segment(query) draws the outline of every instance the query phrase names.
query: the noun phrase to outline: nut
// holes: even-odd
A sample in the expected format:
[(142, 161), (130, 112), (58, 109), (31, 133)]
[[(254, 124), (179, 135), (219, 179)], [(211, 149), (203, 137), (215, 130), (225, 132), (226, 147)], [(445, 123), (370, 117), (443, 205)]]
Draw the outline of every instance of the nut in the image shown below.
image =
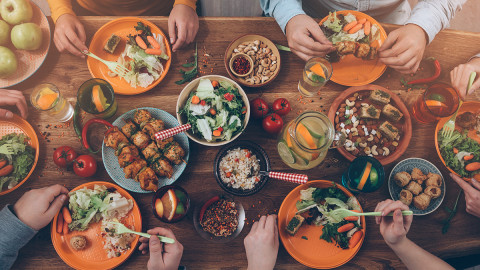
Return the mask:
[(378, 155), (378, 152), (376, 151), (377, 149), (377, 145), (373, 145), (375, 146), (372, 146), (371, 150), (371, 154), (375, 155), (374, 156)]
[(349, 130), (351, 130), (351, 132), (358, 132), (358, 129), (355, 127), (353, 127)]
[(277, 65), (276, 64), (272, 64), (270, 67), (270, 71), (275, 71), (277, 67)]
[(261, 42), (259, 41), (261, 40), (254, 40), (253, 43), (254, 45), (259, 46)]
[(338, 114), (335, 118), (335, 123), (339, 123), (339, 117)]
[(259, 84), (260, 82), (260, 78), (261, 77), (257, 76), (252, 77), (254, 78), (254, 82), (255, 84)]
[(383, 154), (384, 156), (388, 156), (390, 154), (390, 150), (386, 147), (383, 147), (382, 150), (384, 151)]
[(352, 109), (353, 114), (354, 113), (357, 112), (358, 109), (355, 107), (353, 108)]
[(364, 149), (364, 153), (368, 155), (371, 154), (371, 150), (370, 147), (365, 147)]
[(351, 101), (347, 99), (345, 102), (347, 106), (351, 107), (355, 105), (355, 101)]
[(361, 106), (363, 107), (367, 107), (370, 105), (367, 103), (361, 103)]
[(353, 97), (349, 97), (347, 100), (351, 101), (355, 101), (356, 100), (356, 96), (351, 96)]
[(360, 129), (358, 132), (359, 136), (363, 136), (361, 137), (365, 136), (365, 132), (364, 131)]
[(393, 147), (394, 146), (398, 146), (398, 142), (397, 141), (393, 141), (395, 142), (392, 142)]
[(277, 57), (276, 56), (272, 54), (270, 57), (270, 58), (272, 61), (276, 61), (277, 59)]
[(352, 151), (356, 148), (354, 143), (350, 140), (348, 138), (345, 142), (345, 147), (347, 151)]
[(259, 67), (258, 65), (258, 69), (256, 73), (260, 73), (261, 75), (262, 71), (263, 73), (264, 67), (260, 65)]
[(366, 142), (362, 142), (358, 144), (360, 145), (359, 146), (363, 148), (367, 147), (367, 143)]
[(371, 142), (372, 140), (373, 142), (374, 138), (372, 134), (371, 133), (367, 139), (367, 141)]
[(261, 83), (263, 83), (269, 80), (269, 77), (267, 76), (262, 76), (261, 81)]
[(353, 127), (356, 128), (358, 126), (359, 122), (358, 120), (353, 123)]
[(341, 108), (337, 111), (341, 112), (345, 112), (347, 110), (345, 108)]
[(346, 103), (345, 105), (344, 103), (340, 105), (341, 108), (345, 108), (346, 107)]
[(374, 138), (374, 142), (377, 143), (381, 142), (380, 141), (380, 139), (379, 138), (375, 136)]

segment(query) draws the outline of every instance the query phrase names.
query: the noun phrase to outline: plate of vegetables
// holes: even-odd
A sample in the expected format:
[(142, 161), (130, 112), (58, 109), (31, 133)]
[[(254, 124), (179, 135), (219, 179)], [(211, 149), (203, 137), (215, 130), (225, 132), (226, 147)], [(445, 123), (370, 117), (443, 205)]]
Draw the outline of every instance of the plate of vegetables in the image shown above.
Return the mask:
[(25, 120), (19, 116), (14, 114), (13, 119), (9, 120), (0, 120), (0, 196), (11, 192), (23, 184), (32, 174), (36, 166), (39, 155), (39, 145), (38, 138), (32, 126)]
[(452, 172), (458, 175), (468, 182), (472, 177), (480, 182), (480, 102), (476, 101), (469, 101), (463, 103), (458, 111), (455, 121), (455, 129), (451, 138), (448, 139), (442, 135), (442, 129), (444, 125), (450, 117), (442, 118), (438, 123), (435, 130), (435, 144), (437, 152), (443, 164)]
[(352, 259), (360, 249), (365, 237), (365, 217), (349, 217), (339, 220), (329, 213), (336, 209), (348, 209), (363, 212), (358, 200), (347, 190), (342, 186), (331, 181), (317, 180), (297, 187), (288, 194), (282, 203), (278, 213), (278, 222), (280, 238), (285, 248), (291, 256), (299, 262), (309, 267), (319, 269), (327, 269), (339, 267)]
[(115, 61), (129, 70), (126, 75), (120, 76), (120, 74), (112, 72), (108, 67), (90, 56), (87, 60), (87, 64), (91, 75), (95, 78), (101, 78), (109, 82), (112, 86), (115, 93), (126, 95), (135, 95), (148, 91), (160, 83), (166, 75), (171, 65), (171, 49), (164, 33), (154, 24), (144, 19), (132, 17), (124, 17), (109, 22), (100, 28), (93, 37), (89, 47), (89, 51), (101, 58), (108, 61)]
[(186, 133), (189, 138), (200, 144), (210, 146), (216, 146), (223, 145), (236, 139), (243, 131), (248, 123), (250, 115), (250, 105), (246, 94), (241, 87), (237, 83), (230, 79), (219, 75), (208, 75), (194, 80), (185, 87), (180, 94), (176, 105), (177, 118), (181, 125), (189, 123), (192, 127)]
[(334, 71), (331, 80), (336, 83), (348, 86), (359, 86), (371, 83), (380, 77), (386, 69), (386, 66), (378, 60), (378, 50), (387, 37), (386, 33), (382, 26), (373, 18), (361, 12), (349, 10), (343, 10), (331, 13), (320, 21), (319, 24), (326, 37), (331, 41), (336, 49), (335, 51), (327, 55), (327, 59), (331, 62)]

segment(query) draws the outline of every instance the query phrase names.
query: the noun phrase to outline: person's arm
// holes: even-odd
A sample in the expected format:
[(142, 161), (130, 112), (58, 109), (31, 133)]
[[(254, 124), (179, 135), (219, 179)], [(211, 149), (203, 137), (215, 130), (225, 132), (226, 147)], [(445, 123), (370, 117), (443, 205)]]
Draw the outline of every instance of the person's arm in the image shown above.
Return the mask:
[(180, 4), (186, 5), (187, 6), (193, 9), (194, 10), (196, 10), (196, 4), (197, 0), (175, 0), (174, 5), (174, 6)]
[(389, 245), (391, 248), (400, 259), (404, 263), (408, 269), (412, 270), (413, 269), (432, 270), (455, 269), (439, 258), (428, 252), (422, 248), (417, 245), (406, 237), (403, 241), (395, 245)]
[(168, 23), (168, 27), (170, 42), (173, 46), (171, 47), (174, 52), (186, 45), (193, 42), (198, 31), (199, 25), (198, 16), (196, 12), (196, 0), (176, 0), (172, 9), (169, 16)]
[(50, 7), (52, 20), (56, 23), (59, 17), (64, 14), (68, 14), (75, 15), (75, 14), (72, 8), (71, 1), (72, 0), (47, 0), (48, 3)]
[[(139, 239), (140, 243), (139, 250), (144, 254), (150, 251), (150, 257), (147, 264), (147, 270), (164, 270), (179, 269), (179, 265), (182, 257), (183, 251), (183, 246), (175, 237), (175, 236), (171, 230), (166, 228), (157, 227), (147, 231), (148, 234), (152, 235), (150, 238), (142, 237)], [(161, 243), (157, 235), (165, 236), (174, 239), (175, 241), (173, 244)]]
[(7, 205), (0, 212), (0, 264), (2, 267), (2, 269), (10, 269), (16, 259), (18, 255), (18, 251), (26, 244), (30, 241), (37, 232), (28, 226), (18, 219), (12, 211), (12, 205)]
[(249, 233), (245, 238), (244, 241), (248, 265), (248, 270), (265, 270), (274, 269), (278, 253), (279, 243), (278, 235), (277, 218), (276, 214), (267, 216), (262, 216), (258, 221), (253, 224)]
[[(26, 102), (25, 97), (21, 91), (16, 90), (0, 89), (0, 94), (2, 97), (0, 100), (0, 106), (16, 106), (22, 117), (26, 119), (28, 115), (28, 107)], [(13, 117), (13, 113), (9, 110), (0, 108), (0, 119), (10, 119)]]
[(262, 9), (265, 14), (265, 16), (274, 17), (283, 32), (285, 33), (287, 23), (294, 17), (302, 14), (306, 14), (302, 8), (302, 4), (301, 0), (260, 0), (260, 5)]

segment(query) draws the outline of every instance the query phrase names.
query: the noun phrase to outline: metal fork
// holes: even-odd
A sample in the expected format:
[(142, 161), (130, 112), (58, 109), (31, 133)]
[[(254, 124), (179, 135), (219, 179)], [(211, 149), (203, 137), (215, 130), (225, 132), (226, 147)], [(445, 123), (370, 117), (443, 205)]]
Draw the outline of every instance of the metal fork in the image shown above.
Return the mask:
[(126, 75), (127, 72), (129, 72), (129, 70), (120, 64), (116, 62), (110, 61), (105, 60), (101, 58), (90, 52), (83, 52), (84, 54), (88, 56), (96, 59), (103, 63), (113, 72), (117, 74), (122, 77)]
[(0, 146), (0, 153), (3, 154), (9, 155), (13, 155), (15, 152), (12, 146), (7, 144), (3, 144), (5, 145)]
[[(129, 229), (123, 224), (119, 222), (112, 221), (108, 221), (108, 223), (113, 224), (115, 228), (115, 232), (118, 234), (129, 233), (136, 234), (145, 237), (149, 238), (152, 236), (151, 235), (147, 233), (137, 232)], [(171, 238), (166, 237), (157, 235), (161, 242), (172, 244), (175, 243), (175, 240)]]
[[(449, 140), (453, 136), (453, 132), (455, 129), (455, 120), (458, 112), (463, 103), (462, 99), (460, 99), (458, 106), (456, 111), (452, 116), (444, 125), (442, 129), (442, 136), (446, 139), (444, 140)], [(476, 77), (476, 72), (472, 72), (470, 75), (468, 84), (466, 94), (467, 95)]]

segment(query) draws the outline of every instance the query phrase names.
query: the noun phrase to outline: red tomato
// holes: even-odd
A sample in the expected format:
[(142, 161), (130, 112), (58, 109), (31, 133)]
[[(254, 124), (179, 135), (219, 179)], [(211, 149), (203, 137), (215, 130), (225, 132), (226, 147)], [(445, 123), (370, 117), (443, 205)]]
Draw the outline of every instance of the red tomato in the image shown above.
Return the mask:
[(283, 122), (282, 117), (275, 113), (272, 113), (263, 119), (262, 126), (265, 131), (271, 134), (276, 134), (280, 132), (283, 126)]
[(74, 149), (68, 146), (61, 146), (54, 151), (53, 156), (53, 160), (54, 162), (57, 166), (65, 168), (66, 167), (77, 158), (77, 154)]
[(272, 108), (274, 112), (282, 116), (283, 116), (289, 113), (291, 110), (290, 104), (287, 99), (283, 98), (279, 98), (274, 101), (273, 104)]
[(261, 118), (265, 117), (268, 113), (269, 110), (268, 105), (263, 99), (259, 98), (256, 98), (251, 101), (251, 113), (254, 118)]
[(75, 174), (82, 177), (89, 177), (95, 174), (95, 173), (97, 169), (97, 164), (95, 158), (89, 155), (80, 155), (75, 161), (73, 168)]

